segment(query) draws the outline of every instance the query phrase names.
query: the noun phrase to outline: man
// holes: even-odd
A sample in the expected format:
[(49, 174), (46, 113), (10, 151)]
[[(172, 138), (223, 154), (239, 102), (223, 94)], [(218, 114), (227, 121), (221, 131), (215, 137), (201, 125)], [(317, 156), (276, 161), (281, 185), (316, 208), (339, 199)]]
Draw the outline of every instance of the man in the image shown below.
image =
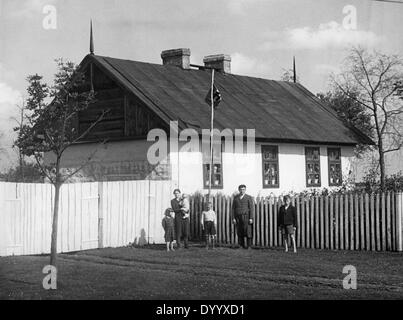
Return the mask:
[(284, 199), (285, 204), (279, 208), (278, 216), (277, 220), (278, 222), (278, 226), (282, 234), (285, 247), (285, 252), (288, 252), (288, 242), (290, 237), (292, 241), (294, 253), (296, 253), (296, 247), (295, 238), (294, 234), (297, 227), (297, 217), (296, 208), (291, 205), (291, 200), (290, 196), (286, 195)]
[(184, 244), (184, 248), (188, 249), (188, 240), (190, 228), (189, 210), (188, 201), (187, 199), (183, 200), (181, 196), (181, 192), (178, 188), (173, 191), (175, 197), (171, 201), (171, 207), (175, 214), (175, 230), (177, 246), (179, 249), (181, 246), (181, 239), (183, 236)]
[[(251, 196), (246, 194), (246, 186), (241, 184), (238, 188), (239, 194), (234, 198), (232, 208), (233, 222), (236, 226), (238, 238), (238, 243), (241, 247), (249, 249), (251, 248), (252, 240), (252, 231), (254, 212), (254, 202)], [(247, 246), (245, 246), (245, 236), (247, 239)]]

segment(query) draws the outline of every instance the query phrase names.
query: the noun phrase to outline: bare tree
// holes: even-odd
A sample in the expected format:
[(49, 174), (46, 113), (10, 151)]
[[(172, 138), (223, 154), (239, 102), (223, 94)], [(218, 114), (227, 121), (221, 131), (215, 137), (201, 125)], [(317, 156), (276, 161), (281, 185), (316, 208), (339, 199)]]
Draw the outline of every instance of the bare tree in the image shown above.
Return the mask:
[(403, 145), (403, 135), (401, 124), (403, 109), (403, 101), (400, 94), (401, 87), (399, 84), (403, 77), (403, 62), (399, 56), (395, 55), (389, 55), (375, 51), (371, 51), (361, 48), (352, 48), (344, 63), (343, 70), (337, 77), (333, 77), (334, 83), (343, 93), (363, 106), (373, 122), (374, 128), (374, 136), (375, 144), (378, 155), (380, 174), (380, 186), (383, 191), (385, 187), (385, 154), (399, 150)]

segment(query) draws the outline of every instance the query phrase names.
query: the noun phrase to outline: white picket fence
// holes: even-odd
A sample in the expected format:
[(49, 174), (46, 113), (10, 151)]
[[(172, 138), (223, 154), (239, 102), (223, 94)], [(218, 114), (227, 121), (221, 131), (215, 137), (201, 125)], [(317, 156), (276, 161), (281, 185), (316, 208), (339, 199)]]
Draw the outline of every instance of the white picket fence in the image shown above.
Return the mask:
[[(170, 206), (170, 199), (174, 186), (171, 181), (148, 181), (99, 182), (66, 184), (62, 186), (60, 199), (58, 227), (58, 252), (68, 252), (103, 247), (116, 247), (125, 245), (130, 242), (143, 243), (163, 243), (163, 231), (160, 225), (164, 210)], [(54, 191), (53, 185), (48, 184), (0, 183), (0, 256), (40, 254), (48, 254), (50, 249), (52, 210)]]

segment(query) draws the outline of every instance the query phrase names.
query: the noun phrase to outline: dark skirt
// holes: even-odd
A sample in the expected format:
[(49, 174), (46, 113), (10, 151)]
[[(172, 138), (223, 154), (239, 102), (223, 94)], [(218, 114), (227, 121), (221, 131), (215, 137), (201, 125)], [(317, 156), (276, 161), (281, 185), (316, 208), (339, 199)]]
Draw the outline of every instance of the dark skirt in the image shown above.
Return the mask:
[(216, 235), (216, 230), (215, 225), (213, 221), (206, 221), (204, 224), (205, 231), (205, 235)]
[(174, 241), (175, 237), (174, 227), (173, 229), (173, 227), (169, 227), (165, 232), (165, 242), (170, 242)]

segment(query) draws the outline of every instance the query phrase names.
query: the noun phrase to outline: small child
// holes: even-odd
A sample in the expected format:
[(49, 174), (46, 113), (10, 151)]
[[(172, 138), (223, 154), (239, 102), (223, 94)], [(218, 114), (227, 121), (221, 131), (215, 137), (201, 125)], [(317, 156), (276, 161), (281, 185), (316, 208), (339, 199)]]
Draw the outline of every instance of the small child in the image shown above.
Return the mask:
[(174, 214), (173, 209), (169, 208), (165, 210), (165, 216), (162, 221), (162, 225), (165, 232), (165, 239), (167, 251), (175, 251), (173, 246), (173, 242), (175, 238), (174, 229)]
[(212, 245), (212, 249), (214, 249), (216, 232), (216, 222), (217, 224), (216, 214), (212, 209), (213, 207), (211, 202), (210, 201), (207, 205), (207, 211), (203, 211), (201, 217), (201, 225), (204, 232), (205, 230), (206, 242), (206, 249), (209, 249), (210, 242)]
[(182, 200), (180, 201), (180, 205), (182, 213), (184, 219), (189, 218), (190, 204), (189, 200), (189, 196), (186, 194), (182, 194)]

